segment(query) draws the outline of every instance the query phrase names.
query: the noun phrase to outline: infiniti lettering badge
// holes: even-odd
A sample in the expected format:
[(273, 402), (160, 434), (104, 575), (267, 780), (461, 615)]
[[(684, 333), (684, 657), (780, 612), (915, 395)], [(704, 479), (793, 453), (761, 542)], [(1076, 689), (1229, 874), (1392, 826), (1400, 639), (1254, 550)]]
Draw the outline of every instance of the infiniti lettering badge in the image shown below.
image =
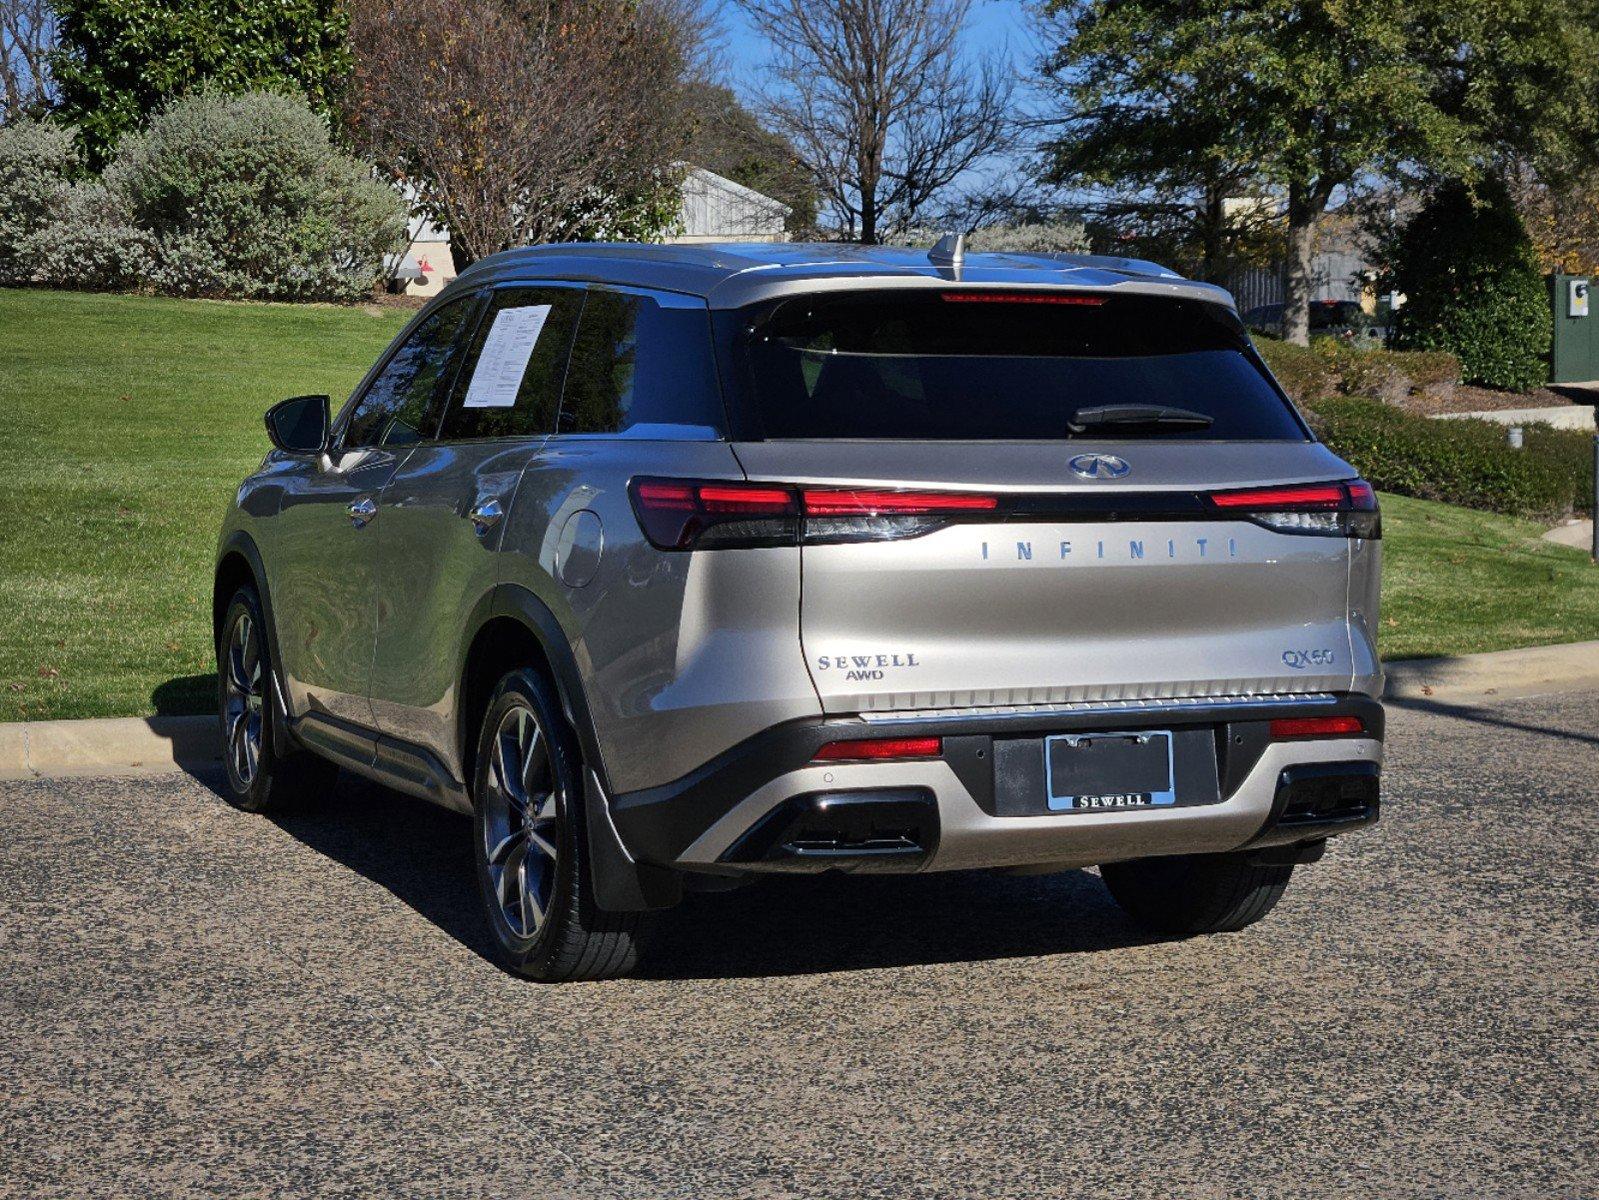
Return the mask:
[(1130, 470), (1130, 465), (1123, 459), (1117, 456), (1105, 454), (1081, 454), (1070, 459), (1068, 465), (1075, 474), (1081, 477), (1093, 479), (1124, 477)]

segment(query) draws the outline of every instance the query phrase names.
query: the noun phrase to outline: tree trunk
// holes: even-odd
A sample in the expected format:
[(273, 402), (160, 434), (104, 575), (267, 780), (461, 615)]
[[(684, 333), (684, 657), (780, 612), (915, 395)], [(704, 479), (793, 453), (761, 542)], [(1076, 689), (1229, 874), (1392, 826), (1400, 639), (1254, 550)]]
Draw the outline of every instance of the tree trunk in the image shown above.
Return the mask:
[(1207, 181), (1202, 200), (1201, 232), (1202, 248), (1201, 277), (1203, 281), (1215, 284), (1225, 284), (1225, 248), (1226, 226), (1225, 199), (1220, 188)]
[(1314, 234), (1321, 207), (1314, 202), (1309, 189), (1300, 183), (1290, 186), (1288, 210), (1287, 249), (1285, 272), (1283, 335), (1285, 340), (1298, 346), (1309, 346), (1309, 315), (1313, 278)]

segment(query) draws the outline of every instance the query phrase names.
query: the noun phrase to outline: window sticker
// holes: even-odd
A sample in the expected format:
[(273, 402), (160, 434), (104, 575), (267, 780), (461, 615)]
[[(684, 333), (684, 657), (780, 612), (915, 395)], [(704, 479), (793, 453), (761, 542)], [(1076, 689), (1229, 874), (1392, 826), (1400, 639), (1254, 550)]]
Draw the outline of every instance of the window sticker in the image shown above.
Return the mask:
[(478, 358), (462, 407), (467, 408), (507, 408), (514, 407), (528, 363), (551, 309), (551, 304), (503, 308), (498, 312)]

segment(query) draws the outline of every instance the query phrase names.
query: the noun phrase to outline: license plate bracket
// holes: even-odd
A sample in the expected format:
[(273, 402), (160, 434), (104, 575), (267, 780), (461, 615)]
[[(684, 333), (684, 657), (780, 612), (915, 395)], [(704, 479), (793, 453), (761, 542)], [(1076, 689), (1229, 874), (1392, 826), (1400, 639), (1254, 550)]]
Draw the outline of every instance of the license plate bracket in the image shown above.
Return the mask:
[(1175, 771), (1172, 733), (1158, 730), (1072, 733), (1044, 738), (1046, 797), (1050, 811), (1106, 811), (1171, 806), (1176, 804)]

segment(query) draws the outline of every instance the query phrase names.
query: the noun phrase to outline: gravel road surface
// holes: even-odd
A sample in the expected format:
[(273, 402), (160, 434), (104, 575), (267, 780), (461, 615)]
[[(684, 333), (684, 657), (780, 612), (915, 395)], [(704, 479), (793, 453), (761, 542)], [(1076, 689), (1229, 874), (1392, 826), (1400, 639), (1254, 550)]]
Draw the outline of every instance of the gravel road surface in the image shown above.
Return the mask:
[(0, 784), (0, 1196), (242, 1195), (592, 1197), (1599, 1197), (1599, 692), (1392, 712), (1384, 822), (1335, 844), (1322, 864), (1301, 868), (1277, 912), (1248, 932), (1181, 942), (1144, 937), (1113, 906), (1094, 873), (788, 881), (694, 899), (667, 918), (642, 978), (553, 988), (523, 983), (492, 966), (473, 897), (465, 820), (350, 780), (308, 813), (274, 820), (237, 813), (192, 776)]

